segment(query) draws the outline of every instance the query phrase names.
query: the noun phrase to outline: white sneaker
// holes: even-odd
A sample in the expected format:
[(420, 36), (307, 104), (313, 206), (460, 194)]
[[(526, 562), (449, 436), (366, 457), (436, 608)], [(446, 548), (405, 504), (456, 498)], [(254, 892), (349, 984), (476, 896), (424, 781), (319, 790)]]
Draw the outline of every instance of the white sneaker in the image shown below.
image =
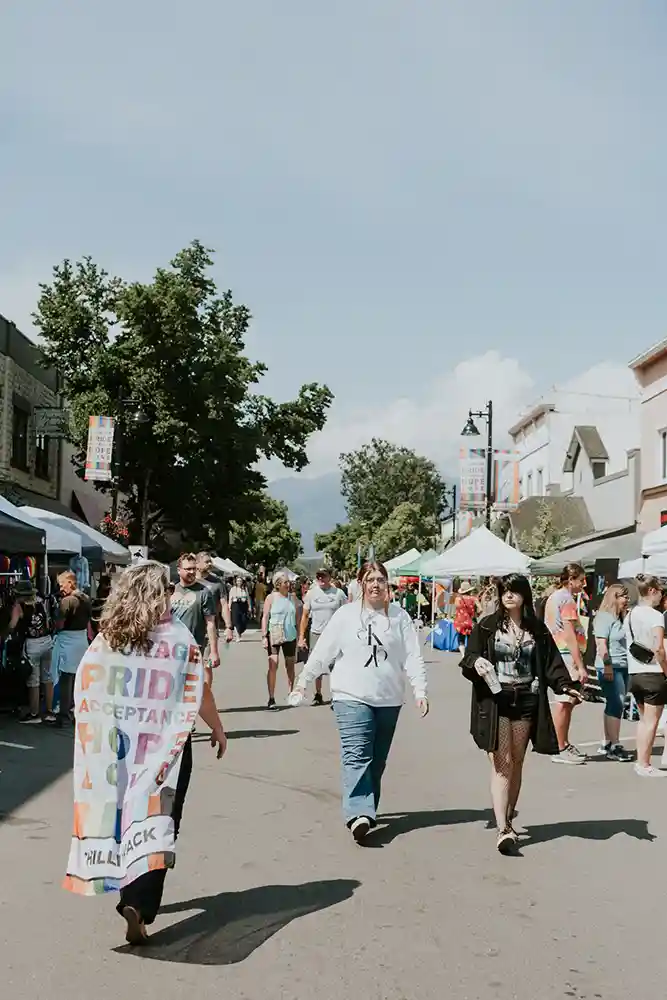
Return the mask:
[(654, 777), (662, 778), (667, 777), (667, 771), (662, 771), (650, 765), (647, 766), (636, 763), (634, 766), (634, 771), (639, 777), (650, 778), (656, 778)]
[(586, 757), (580, 750), (572, 745), (569, 745), (551, 758), (552, 762), (573, 765), (583, 765), (586, 761)]

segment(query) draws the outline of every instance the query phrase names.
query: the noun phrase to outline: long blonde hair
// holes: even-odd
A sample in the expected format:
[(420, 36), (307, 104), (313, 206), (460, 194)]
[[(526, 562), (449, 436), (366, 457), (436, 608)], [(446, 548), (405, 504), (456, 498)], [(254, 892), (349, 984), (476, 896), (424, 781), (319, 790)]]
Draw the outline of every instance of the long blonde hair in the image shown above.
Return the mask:
[(112, 650), (132, 649), (147, 652), (149, 647), (149, 635), (168, 611), (169, 603), (169, 580), (166, 568), (160, 563), (152, 561), (130, 567), (123, 571), (106, 601), (100, 619), (99, 630)]

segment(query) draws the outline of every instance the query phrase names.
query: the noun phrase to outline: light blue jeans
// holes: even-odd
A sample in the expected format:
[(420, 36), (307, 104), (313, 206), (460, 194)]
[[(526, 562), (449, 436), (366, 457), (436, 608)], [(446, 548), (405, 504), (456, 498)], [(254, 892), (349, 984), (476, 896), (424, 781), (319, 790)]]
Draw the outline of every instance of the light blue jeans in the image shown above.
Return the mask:
[(349, 825), (356, 818), (364, 816), (375, 822), (380, 799), (381, 782), (400, 712), (400, 707), (373, 707), (360, 702), (335, 700), (333, 705), (340, 736), (343, 793), (343, 813), (345, 822)]

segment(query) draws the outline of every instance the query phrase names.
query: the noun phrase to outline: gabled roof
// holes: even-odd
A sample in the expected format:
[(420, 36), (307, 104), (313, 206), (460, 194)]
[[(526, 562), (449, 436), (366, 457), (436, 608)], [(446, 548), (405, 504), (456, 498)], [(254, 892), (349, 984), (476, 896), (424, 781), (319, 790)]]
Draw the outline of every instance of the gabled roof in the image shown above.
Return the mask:
[(596, 427), (591, 425), (577, 425), (574, 429), (563, 468), (563, 472), (572, 473), (580, 450), (584, 451), (590, 462), (597, 461), (608, 461), (609, 456)]
[(517, 420), (515, 424), (508, 431), (509, 435), (513, 437), (523, 428), (543, 415), (556, 410), (555, 404), (551, 403), (540, 403), (527, 412)]
[(664, 339), (653, 346), (635, 358), (630, 362), (629, 367), (634, 370), (645, 366), (658, 358), (667, 352), (667, 339)]

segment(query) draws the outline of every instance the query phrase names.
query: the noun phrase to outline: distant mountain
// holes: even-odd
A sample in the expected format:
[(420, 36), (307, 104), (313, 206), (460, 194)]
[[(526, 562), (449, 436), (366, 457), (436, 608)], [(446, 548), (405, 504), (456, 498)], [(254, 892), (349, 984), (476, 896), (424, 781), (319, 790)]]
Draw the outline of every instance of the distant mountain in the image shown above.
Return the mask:
[(324, 533), (346, 520), (346, 515), (343, 500), (340, 494), (340, 475), (334, 472), (316, 478), (288, 477), (276, 480), (268, 484), (268, 491), (271, 496), (286, 503), (289, 510), (292, 527), (301, 532), (305, 557), (316, 555), (314, 540), (315, 533)]

